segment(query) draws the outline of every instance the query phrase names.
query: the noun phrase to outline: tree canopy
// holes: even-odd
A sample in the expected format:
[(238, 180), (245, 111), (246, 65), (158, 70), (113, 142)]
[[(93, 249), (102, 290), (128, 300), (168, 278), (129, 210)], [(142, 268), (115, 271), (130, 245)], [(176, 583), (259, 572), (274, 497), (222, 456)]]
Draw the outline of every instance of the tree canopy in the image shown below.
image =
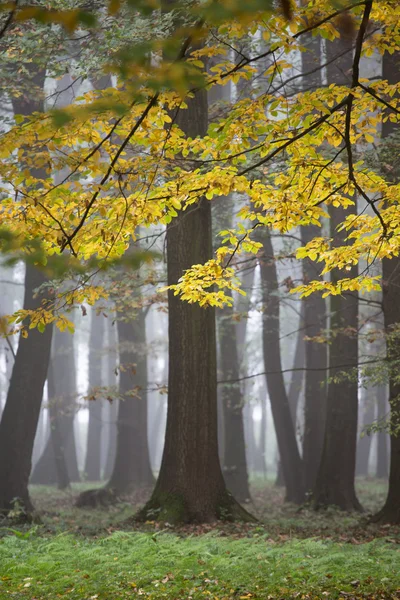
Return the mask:
[[(15, 80), (9, 94), (22, 97), (26, 91), (18, 83), (18, 71), (30, 74), (33, 87), (38, 68), (55, 77), (60, 77), (60, 60), (72, 47), (76, 56), (69, 67), (76, 77), (96, 79), (105, 74), (114, 79), (106, 88), (86, 91), (68, 107), (17, 117), (4, 126), (0, 151), (1, 249), (43, 266), (52, 277), (74, 272), (81, 276), (76, 285), (57, 294), (38, 311), (19, 310), (13, 318), (19, 324), (29, 316), (31, 325), (42, 329), (54, 319), (60, 328), (73, 327), (59, 309), (84, 300), (93, 303), (107, 293), (102, 285), (91, 284), (90, 273), (122, 258), (139, 228), (167, 224), (203, 197), (214, 203), (230, 193), (238, 198), (237, 220), (231, 229), (219, 231), (220, 243), (210, 261), (190, 267), (172, 289), (185, 301), (214, 306), (232, 303), (231, 294), (241, 288), (234, 269), (241, 253), (257, 253), (261, 245), (255, 238), (255, 229), (265, 226), (284, 233), (309, 224), (319, 225), (322, 233), (297, 250), (297, 256), (322, 263), (322, 277), (294, 287), (293, 292), (335, 294), (350, 290), (367, 291), (379, 289), (379, 276), (370, 272), (374, 261), (399, 255), (400, 242), (399, 185), (385, 168), (368, 160), (368, 149), (378, 142), (380, 123), (400, 120), (399, 84), (389, 84), (380, 76), (369, 79), (363, 72), (363, 58), (400, 50), (400, 6), (393, 0), (346, 2), (329, 0), (300, 3), (237, 2), (173, 3), (163, 7), (147, 2), (111, 2), (65, 9), (62, 2), (49, 6), (3, 4), (2, 41), (10, 79)], [(345, 85), (328, 84), (308, 89), (300, 81), (308, 76), (298, 67), (299, 54), (309, 51), (304, 41), (309, 34), (331, 41), (343, 35), (349, 40), (347, 52), (353, 52), (351, 71), (344, 73)], [(210, 122), (206, 136), (191, 138), (176, 123), (178, 112), (186, 110), (189, 99), (200, 91), (230, 84), (237, 90), (235, 103), (222, 102)], [(346, 232), (344, 242), (338, 245), (326, 231), (329, 206), (346, 208), (346, 215), (338, 229)], [(96, 36), (109, 41), (84, 70)], [(346, 274), (357, 262), (363, 266), (356, 278)], [(323, 276), (338, 267), (343, 275), (333, 280)], [(242, 98), (239, 90), (244, 86), (251, 92)], [(127, 36), (127, 28), (134, 22), (133, 35)], [(64, 174), (55, 184), (54, 173)]]

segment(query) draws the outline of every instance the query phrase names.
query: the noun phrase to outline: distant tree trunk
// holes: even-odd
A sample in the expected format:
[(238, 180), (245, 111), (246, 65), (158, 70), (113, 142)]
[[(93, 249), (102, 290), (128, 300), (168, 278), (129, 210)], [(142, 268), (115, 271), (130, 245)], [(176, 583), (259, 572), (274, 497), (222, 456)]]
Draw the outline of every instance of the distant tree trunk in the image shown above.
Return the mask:
[[(221, 420), (223, 443), (222, 461), (224, 478), (228, 489), (238, 501), (243, 502), (249, 500), (250, 496), (246, 458), (246, 452), (243, 415), (243, 401), (242, 390), (239, 379), (240, 375), (237, 333), (237, 324), (234, 320), (234, 307), (225, 307), (218, 312), (217, 323), (219, 352), (218, 353), (218, 376), (222, 382), (218, 388), (222, 413)], [(213, 207), (212, 214), (215, 230), (225, 230), (231, 228), (233, 223), (233, 200), (232, 195), (218, 199)], [(228, 382), (233, 379), (233, 383)]]
[[(237, 381), (233, 383), (221, 383), (221, 389), (224, 429), (224, 451), (223, 468), (224, 478), (228, 489), (238, 501), (243, 502), (250, 499), (247, 468), (243, 419), (243, 400), (240, 383)], [(218, 321), (220, 352), (220, 373), (222, 380), (237, 380), (240, 376), (235, 324), (233, 320), (233, 310), (228, 307), (221, 311)]]
[(286, 488), (286, 500), (299, 504), (304, 501), (304, 490), (302, 462), (299, 451), (288, 398), (286, 391), (282, 370), (280, 346), (280, 305), (278, 293), (279, 289), (274, 255), (270, 233), (266, 227), (259, 230), (258, 239), (263, 245), (263, 250), (259, 260), (262, 286), (263, 324), (263, 352), (267, 386), (270, 399), (273, 418)]
[(121, 398), (118, 411), (116, 457), (112, 474), (108, 486), (119, 494), (140, 487), (153, 485), (154, 479), (151, 469), (148, 446), (147, 427), (147, 356), (145, 324), (145, 315), (142, 308), (133, 322), (126, 322), (121, 320), (117, 321), (120, 353), (120, 365), (124, 368), (120, 372), (120, 382), (119, 386)]
[(76, 379), (73, 337), (70, 333), (55, 330), (53, 338), (53, 350), (51, 360), (51, 371), (52, 379), (49, 378), (48, 398), (50, 427), (50, 434), (42, 454), (35, 466), (30, 479), (30, 483), (39, 484), (54, 484), (63, 485), (64, 477), (63, 471), (59, 472), (56, 465), (61, 465), (60, 456), (64, 455), (68, 471), (70, 481), (75, 482), (80, 480), (77, 459), (74, 428), (76, 393)]
[[(330, 296), (330, 309), (331, 317), (330, 328), (333, 333), (329, 348), (329, 376), (330, 380), (328, 388), (326, 423), (322, 455), (313, 495), (313, 505), (317, 508), (335, 505), (344, 510), (361, 510), (354, 488), (357, 435), (358, 399), (358, 380), (347, 380), (341, 373), (341, 365), (345, 364), (356, 369), (358, 362), (358, 298), (348, 294)], [(339, 38), (326, 44), (327, 60), (335, 59), (327, 68), (328, 82), (343, 85), (349, 85), (352, 62), (352, 38), (344, 34)], [(336, 230), (343, 221), (347, 214), (345, 208), (329, 206), (331, 234), (337, 245), (345, 244), (346, 232)], [(357, 265), (346, 276), (356, 278), (358, 271)], [(341, 274), (333, 271), (330, 278), (334, 282), (340, 278)], [(348, 48), (349, 52), (338, 58), (339, 54)], [(323, 306), (317, 316), (323, 318)]]
[[(28, 490), (28, 483), (31, 466), (32, 453), (49, 361), (52, 332), (52, 326), (47, 326), (44, 332), (40, 333), (37, 329), (30, 330), (27, 338), (20, 337), (6, 401), (0, 424), (0, 512), (6, 513), (12, 509), (16, 498), (24, 510), (27, 518), (33, 509)], [(26, 268), (24, 309), (34, 309), (38, 307), (43, 299), (43, 295), (33, 298), (34, 290), (44, 283), (45, 279), (42, 273), (28, 264)]]
[[(108, 405), (106, 413), (107, 415), (108, 442), (104, 468), (103, 478), (108, 481), (111, 476), (115, 460), (117, 439), (117, 424), (119, 400), (115, 399)], [(112, 390), (116, 390), (117, 382), (117, 337), (116, 332), (117, 326), (109, 316), (107, 323), (107, 386)]]
[[(96, 393), (96, 399), (89, 401), (89, 415), (86, 456), (84, 472), (88, 481), (99, 481), (101, 477), (101, 451), (103, 426), (102, 422), (103, 408), (103, 399)], [(97, 315), (94, 309), (91, 312), (91, 325), (89, 341), (89, 393), (94, 392), (103, 385), (103, 366), (102, 364), (104, 341), (105, 319), (104, 315)]]
[(356, 463), (356, 475), (367, 477), (369, 473), (368, 466), (369, 468), (369, 462), (372, 440), (370, 435), (365, 434), (364, 429), (374, 421), (376, 404), (374, 396), (373, 396), (375, 388), (372, 388), (368, 390), (362, 389), (362, 401), (363, 421), (357, 446)]
[[(206, 308), (182, 301), (170, 291), (168, 295), (169, 317), (169, 352), (168, 407), (165, 444), (160, 472), (152, 497), (138, 517), (146, 519), (151, 517), (170, 522), (207, 522), (219, 518), (239, 516), (243, 518), (248, 515), (234, 500), (226, 488), (219, 461), (217, 431), (217, 388), (216, 363), (215, 312), (213, 308)], [(207, 199), (201, 199), (195, 205), (178, 214), (167, 231), (167, 250), (168, 284), (174, 284), (191, 265), (205, 262), (212, 256), (211, 207)], [(208, 120), (206, 91), (199, 91), (194, 98), (187, 100), (188, 108), (177, 113), (175, 121), (189, 137), (205, 136)]]
[(57, 388), (54, 371), (54, 366), (51, 360), (50, 362), (48, 372), (48, 394), (50, 399), (49, 404), (49, 412), (51, 425), (50, 432), (50, 436), (54, 458), (56, 475), (57, 475), (58, 489), (63, 490), (70, 486), (70, 482), (64, 449), (63, 436), (61, 429), (58, 412), (55, 402), (57, 392)]
[[(390, 440), (390, 462), (388, 495), (384, 506), (375, 519), (395, 524), (400, 524), (400, 386), (397, 373), (400, 355), (400, 341), (398, 335), (392, 340), (388, 339), (387, 348), (387, 354), (390, 361), (394, 361), (396, 371), (390, 379), (389, 384), (390, 426), (391, 431)], [(383, 259), (382, 263), (383, 287), (383, 302), (384, 322), (386, 333), (390, 335), (400, 322), (400, 295), (399, 291), (400, 281), (400, 257), (394, 257), (390, 259)], [(400, 79), (400, 51), (392, 54), (386, 52), (383, 56), (383, 71), (382, 78), (390, 84), (397, 84)], [(388, 120), (382, 123), (382, 135), (383, 139), (394, 133), (399, 131), (399, 125)], [(398, 182), (399, 176), (397, 168), (392, 177)]]
[[(381, 431), (377, 433), (377, 453), (376, 476), (378, 478), (387, 479), (388, 477), (389, 456), (388, 449), (388, 435), (386, 431)], [(377, 387), (377, 417), (378, 421), (386, 420), (388, 411), (387, 406), (387, 395), (386, 386), (382, 385)]]
[(117, 320), (118, 331), (120, 364), (119, 387), (120, 396), (117, 425), (117, 440), (115, 461), (110, 479), (104, 488), (97, 490), (89, 490), (82, 493), (77, 500), (77, 506), (104, 504), (111, 502), (114, 498), (138, 488), (152, 485), (154, 481), (150, 463), (147, 434), (147, 356), (145, 324), (145, 314), (143, 309), (138, 311), (136, 318), (132, 321)]
[[(302, 300), (299, 323), (299, 330), (297, 336), (295, 352), (293, 363), (293, 368), (294, 370), (291, 375), (290, 383), (288, 393), (288, 400), (293, 424), (296, 434), (297, 424), (297, 412), (304, 376), (304, 371), (302, 371), (304, 366), (305, 354), (304, 327), (304, 302)], [(281, 461), (279, 460), (275, 485), (279, 487), (285, 485)]]

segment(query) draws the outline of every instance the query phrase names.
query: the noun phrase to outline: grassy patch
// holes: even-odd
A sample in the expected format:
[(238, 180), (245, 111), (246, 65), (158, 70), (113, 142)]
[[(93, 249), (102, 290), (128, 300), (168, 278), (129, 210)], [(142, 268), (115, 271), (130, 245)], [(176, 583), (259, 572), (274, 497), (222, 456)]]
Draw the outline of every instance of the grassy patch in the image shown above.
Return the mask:
[(359, 545), (311, 539), (276, 543), (264, 536), (248, 538), (232, 539), (211, 534), (184, 538), (169, 533), (115, 532), (111, 535), (97, 539), (65, 534), (50, 537), (9, 535), (0, 539), (0, 598), (8, 598), (46, 600), (63, 597), (73, 600), (119, 600), (141, 596), (157, 600), (162, 599), (239, 598), (313, 598), (366, 597), (370, 596), (397, 597), (399, 582), (400, 551), (398, 546), (383, 539)]

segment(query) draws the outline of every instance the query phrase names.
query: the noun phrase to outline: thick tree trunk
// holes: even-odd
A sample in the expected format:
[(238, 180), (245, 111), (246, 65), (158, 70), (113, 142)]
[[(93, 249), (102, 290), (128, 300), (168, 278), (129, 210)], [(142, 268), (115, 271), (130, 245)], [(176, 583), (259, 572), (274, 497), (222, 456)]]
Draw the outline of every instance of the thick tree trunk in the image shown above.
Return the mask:
[(105, 319), (104, 315), (97, 315), (94, 309), (92, 310), (91, 317), (91, 326), (89, 342), (89, 394), (92, 390), (95, 396), (95, 400), (89, 402), (89, 414), (87, 443), (85, 465), (84, 469), (87, 480), (92, 481), (99, 481), (101, 477), (101, 452), (103, 425), (102, 421), (103, 411), (103, 400), (96, 391), (103, 385), (103, 369), (102, 365), (104, 341)]
[[(16, 500), (21, 506), (28, 518), (33, 509), (28, 490), (28, 485), (33, 447), (43, 394), (43, 389), (46, 379), (51, 347), (52, 327), (48, 325), (42, 334), (36, 329), (30, 330), (27, 338), (20, 336), (19, 342), (10, 382), (7, 398), (0, 425), (0, 511), (7, 513), (12, 509)], [(43, 295), (39, 294), (37, 298), (33, 298), (35, 289), (45, 282), (43, 274), (34, 267), (28, 264), (26, 268), (24, 309), (36, 309), (43, 300)]]
[(53, 338), (53, 351), (51, 361), (51, 369), (52, 381), (49, 377), (49, 400), (50, 434), (43, 452), (34, 468), (29, 483), (46, 485), (53, 484), (63, 485), (64, 475), (56, 469), (57, 465), (61, 465), (59, 456), (64, 455), (70, 482), (80, 481), (78, 466), (74, 430), (75, 408), (77, 390), (76, 389), (76, 378), (73, 336), (69, 333), (55, 330)]
[[(317, 508), (335, 505), (344, 510), (361, 510), (354, 488), (357, 435), (358, 401), (358, 384), (356, 378), (349, 380), (341, 373), (342, 369), (339, 365), (347, 364), (349, 369), (357, 367), (358, 361), (358, 300), (353, 296), (345, 294), (330, 297), (330, 309), (331, 317), (330, 328), (332, 335), (329, 348), (329, 384), (328, 389), (326, 423), (321, 462), (318, 472), (313, 497), (313, 504)], [(326, 42), (327, 59), (335, 59), (327, 68), (328, 82), (343, 85), (349, 85), (349, 74), (352, 68), (352, 51), (337, 59), (338, 54), (351, 47), (353, 42), (348, 36), (344, 35), (333, 42)], [(345, 209), (330, 207), (330, 218), (331, 236), (339, 246), (345, 242), (346, 232), (336, 230), (338, 225), (343, 222), (347, 214)], [(358, 273), (357, 267), (353, 267), (347, 274), (348, 277), (356, 277)], [(342, 273), (332, 272), (330, 280), (334, 281), (340, 277)], [(321, 318), (324, 312), (321, 306)]]
[(285, 386), (282, 370), (280, 346), (280, 304), (278, 294), (279, 290), (276, 267), (270, 233), (266, 227), (259, 231), (258, 240), (263, 243), (263, 251), (260, 257), (260, 267), (262, 287), (263, 321), (263, 350), (266, 379), (282, 467), (286, 488), (286, 500), (292, 502), (300, 504), (304, 501), (303, 467), (296, 439), (295, 430)]
[[(390, 336), (396, 325), (400, 323), (400, 296), (399, 292), (400, 278), (400, 258), (395, 257), (390, 260), (385, 258), (382, 262), (383, 276), (383, 306), (385, 330), (389, 336), (387, 347), (387, 354), (390, 361), (395, 361), (394, 373), (389, 382), (390, 424), (391, 431), (390, 442), (390, 462), (388, 495), (384, 506), (376, 518), (382, 522), (400, 524), (400, 386), (398, 382), (398, 368), (400, 353), (400, 342), (398, 333), (391, 341)], [(386, 52), (383, 57), (383, 79), (387, 80), (389, 84), (395, 84), (399, 82), (400, 74), (400, 51), (390, 54)], [(385, 138), (399, 130), (398, 125), (388, 120), (382, 124), (382, 137)], [(398, 182), (399, 176), (398, 169), (392, 175)]]
[[(205, 522), (226, 517), (247, 516), (246, 512), (236, 503), (226, 488), (218, 458), (217, 421), (217, 398), (215, 312), (213, 308), (205, 308), (182, 301), (169, 291), (169, 350), (168, 405), (166, 435), (162, 463), (155, 489), (149, 502), (140, 514), (138, 518), (149, 518), (172, 522)], [(202, 199), (194, 206), (180, 213), (168, 228), (167, 241), (168, 283), (173, 285), (191, 265), (205, 262), (212, 256), (211, 207), (207, 199)], [(205, 92), (198, 92), (194, 99), (188, 100), (188, 109), (179, 111), (176, 121), (186, 134), (192, 137), (205, 134), (207, 127), (207, 98)]]
[[(47, 326), (44, 332), (40, 333), (37, 329), (31, 330), (27, 338), (20, 336), (17, 352), (15, 358), (6, 401), (0, 424), (0, 511), (7, 513), (13, 508), (16, 499), (22, 508), (21, 517), (28, 518), (33, 509), (28, 490), (28, 484), (31, 467), (33, 448), (49, 361), (51, 348), (52, 326)], [(38, 110), (43, 110), (43, 89), (45, 78), (45, 70), (35, 72), (31, 64), (26, 64), (31, 94), (23, 94), (18, 98), (12, 98), (14, 114), (29, 115)], [(34, 295), (35, 290), (46, 281), (43, 274), (31, 265), (27, 264), (25, 278), (24, 309), (36, 309), (46, 297), (42, 294)], [(36, 171), (35, 176), (40, 177), (41, 173)]]

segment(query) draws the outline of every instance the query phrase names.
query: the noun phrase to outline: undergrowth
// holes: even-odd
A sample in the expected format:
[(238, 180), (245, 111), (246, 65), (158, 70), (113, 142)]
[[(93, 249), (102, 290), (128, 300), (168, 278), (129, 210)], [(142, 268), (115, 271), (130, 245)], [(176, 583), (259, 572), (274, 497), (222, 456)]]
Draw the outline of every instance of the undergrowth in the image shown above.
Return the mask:
[(400, 559), (400, 547), (383, 539), (357, 545), (312, 539), (304, 540), (293, 539), (284, 543), (273, 542), (264, 535), (250, 538), (232, 539), (212, 534), (184, 538), (168, 533), (118, 532), (97, 539), (63, 534), (42, 537), (34, 533), (28, 539), (11, 533), (0, 540), (0, 598), (47, 600), (61, 598), (72, 600), (117, 600), (140, 597), (155, 599), (249, 599), (371, 597), (397, 598), (400, 593), (399, 571)]

